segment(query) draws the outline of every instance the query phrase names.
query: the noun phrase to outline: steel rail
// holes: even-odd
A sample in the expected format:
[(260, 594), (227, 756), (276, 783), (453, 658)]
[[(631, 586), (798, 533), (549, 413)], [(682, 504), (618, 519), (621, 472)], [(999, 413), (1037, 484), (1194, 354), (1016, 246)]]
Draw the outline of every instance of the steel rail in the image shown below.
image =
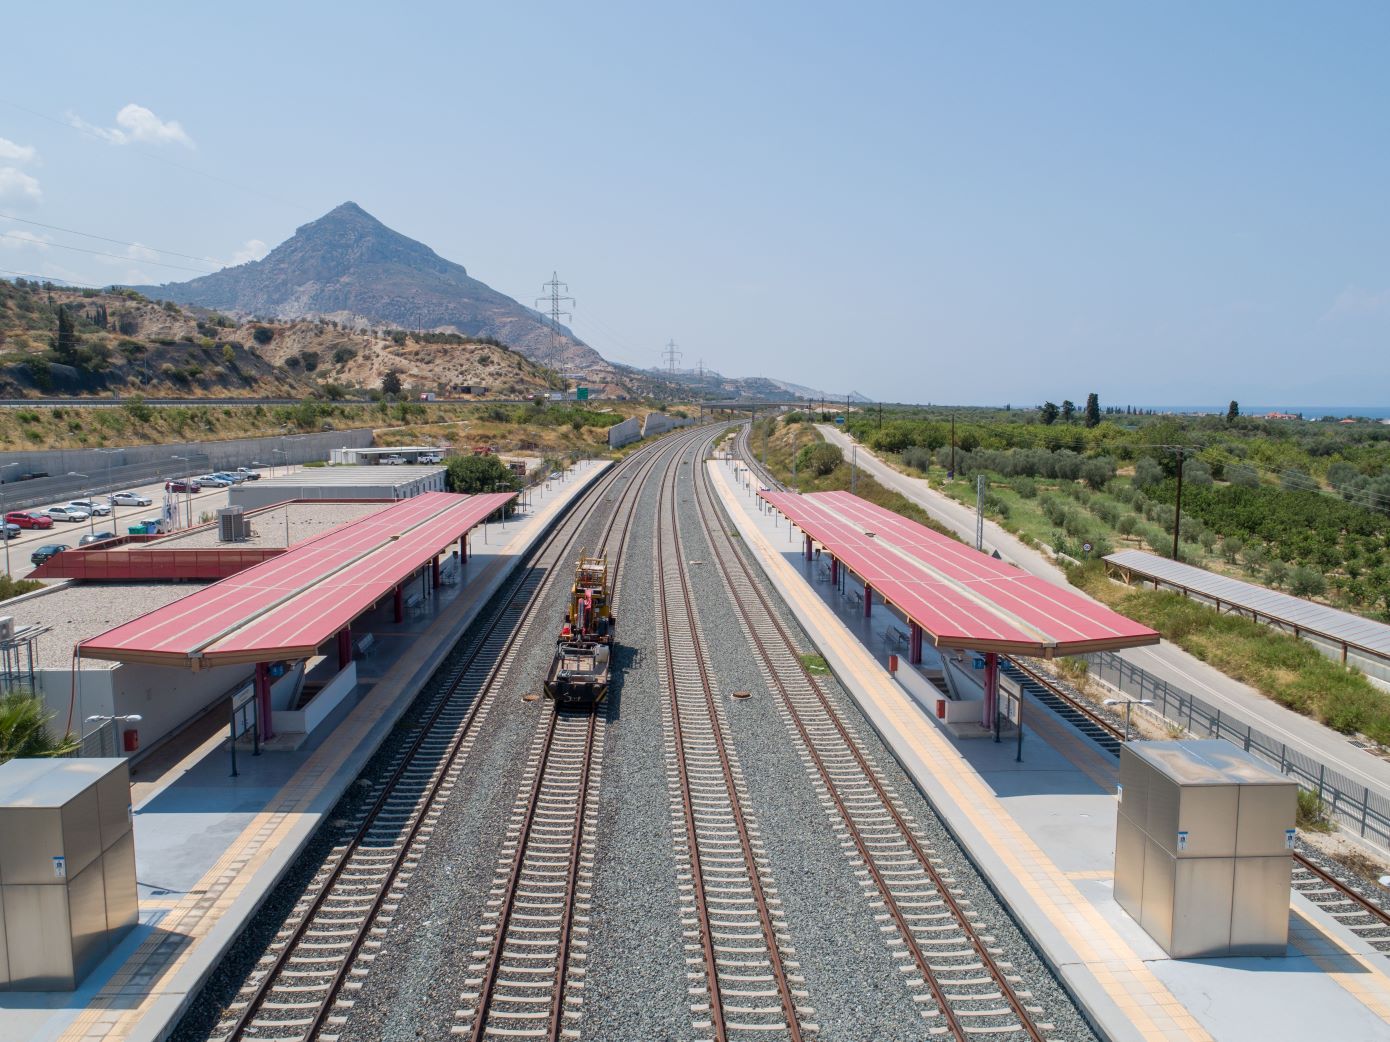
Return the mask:
[[(798, 1042), (803, 1036), (791, 987), (782, 959), (771, 914), (733, 772), (731, 758), (721, 729), (706, 657), (697, 626), (689, 575), (677, 564), (682, 602), (676, 606), (686, 617), (712, 735), (749, 882), (757, 908), (760, 927), (790, 1038)], [(705, 896), (697, 832), (675, 670), (675, 650), (669, 623), (672, 614), (665, 583), (665, 546), (659, 530), (657, 542), (657, 566), (660, 618), (665, 642), (666, 683), (675, 739), (684, 813), (692, 860), (692, 878), (696, 890), (701, 940), (706, 962), (713, 1030), (717, 1041), (727, 1038), (709, 911)], [(670, 473), (670, 496), (664, 481), (661, 495), (669, 509), (670, 538), (678, 563), (682, 554), (674, 491), (676, 467)]]
[[(494, 1001), (516, 894), (526, 870), (526, 862), (537, 809), (541, 803), (559, 711), (551, 707), (542, 726), (546, 728), (502, 899), (500, 910), (469, 1031), (471, 1042), (479, 1042), (486, 1035), (488, 1016)], [(563, 1033), (563, 1002), (568, 973), (569, 947), (584, 831), (584, 819), (589, 797), (589, 781), (593, 764), (598, 708), (590, 713), (581, 773), (575, 804), (575, 818), (557, 948), (555, 979), (552, 991), (547, 1037), (552, 1042), (558, 1042)], [(687, 442), (696, 440), (704, 433), (662, 445), (628, 483), (618, 507), (613, 512), (598, 545), (605, 552), (619, 516), (625, 518), (611, 572), (612, 604), (617, 604), (619, 570), (632, 528), (632, 520), (647, 480), (661, 459), (676, 460)]]
[[(255, 990), (222, 1037), (228, 1040), (244, 1039), (255, 1018), (352, 859), (437, 722), (512, 607), (519, 602), (532, 578), (531, 568), (559, 545), (552, 557), (562, 561), (598, 501), (626, 467), (620, 467), (600, 479), (568, 512), (565, 526), (548, 535), (543, 545), (531, 553), (527, 571), (512, 587), (504, 609), (495, 614), (447, 689), (438, 695), (415, 736), (351, 837), (289, 937), (285, 940)], [(312, 1038), (322, 1029), (370, 928), (377, 917), (435, 797), (481, 709), (491, 693), (494, 678), (532, 618), (542, 596), (559, 573), (552, 567), (540, 578), (502, 648), (491, 671), (456, 730), (448, 751), (419, 804), (414, 820), (367, 913), (361, 919), (347, 955), (330, 976), (323, 1003), (319, 1006), (303, 1038)], [(636, 469), (655, 458), (666, 446), (658, 442), (627, 459)]]
[(944, 987), (917, 940), (839, 791), (841, 784), (830, 771), (786, 685), (781, 672), (739, 591), (725, 559), (735, 558), (747, 585), (756, 597), (770, 628), (800, 669), (801, 676), (877, 798), (950, 911), (954, 921), (999, 989), (1027, 1037), (1042, 1042), (1046, 1037), (954, 897), (948, 884), (933, 864), (860, 747), (814, 675), (800, 658), (794, 641), (752, 574), (749, 566), (719, 525), (723, 546), (717, 543), (708, 517), (714, 505), (707, 472), (703, 472), (696, 488), (697, 513), (734, 605), (780, 696), (783, 704), (853, 840), (862, 862), (872, 875), (894, 921), (953, 1036), (963, 1042), (969, 1034), (952, 1007)]

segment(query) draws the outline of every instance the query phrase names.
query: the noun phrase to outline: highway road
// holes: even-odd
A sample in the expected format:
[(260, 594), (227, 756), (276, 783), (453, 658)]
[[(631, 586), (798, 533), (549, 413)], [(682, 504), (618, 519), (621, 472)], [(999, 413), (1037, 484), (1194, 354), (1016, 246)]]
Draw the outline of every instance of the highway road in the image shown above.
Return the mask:
[[(1198, 696), (1226, 715), (1251, 724), (1271, 737), (1295, 747), (1360, 784), (1390, 796), (1390, 762), (1352, 744), (1350, 738), (1271, 701), (1256, 690), (1229, 677), (1165, 640), (1160, 645), (1123, 651), (1120, 656), (1177, 687)], [(930, 487), (924, 479), (908, 477), (884, 462), (861, 444), (855, 452), (853, 439), (833, 425), (816, 425), (827, 441), (840, 447), (849, 461), (853, 452), (860, 468), (880, 482), (921, 506), (927, 513), (973, 544), (976, 512)], [(993, 522), (985, 520), (984, 550), (998, 550), (1002, 558), (1050, 582), (1069, 587), (1063, 571), (1039, 552), (1028, 547)]]
[[(150, 506), (116, 506), (111, 515), (96, 517), (80, 523), (55, 521), (52, 529), (24, 529), (19, 536), (7, 541), (6, 572), (17, 579), (27, 577), (34, 567), (30, 559), (31, 554), (41, 545), (60, 544), (75, 548), (83, 536), (95, 531), (112, 531), (122, 536), (129, 525), (142, 519), (158, 517), (161, 513), (164, 493), (163, 481), (127, 488), (148, 497), (153, 501)], [(227, 505), (227, 488), (209, 488), (192, 495), (192, 511), (195, 521), (201, 513), (214, 514), (217, 508)], [(276, 467), (276, 474), (293, 472), (301, 467)], [(39, 511), (68, 502), (64, 500), (31, 509)], [(92, 496), (96, 501), (104, 501), (105, 496)], [(180, 500), (183, 504), (189, 498), (181, 493)], [(90, 498), (80, 494), (71, 498)]]

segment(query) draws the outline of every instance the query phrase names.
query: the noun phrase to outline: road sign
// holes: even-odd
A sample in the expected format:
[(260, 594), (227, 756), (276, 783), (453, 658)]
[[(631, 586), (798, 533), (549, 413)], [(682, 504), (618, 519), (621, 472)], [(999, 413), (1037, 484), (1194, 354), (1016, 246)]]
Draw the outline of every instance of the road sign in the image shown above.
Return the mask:
[(1093, 548), (1091, 542), (1085, 542), (1082, 546), (1084, 552), (1089, 554)]
[(585, 387), (578, 387), (576, 390), (576, 400), (581, 401), (587, 401), (589, 397), (589, 389)]
[(836, 416), (834, 421), (836, 425), (843, 426), (845, 422), (845, 418), (842, 416)]

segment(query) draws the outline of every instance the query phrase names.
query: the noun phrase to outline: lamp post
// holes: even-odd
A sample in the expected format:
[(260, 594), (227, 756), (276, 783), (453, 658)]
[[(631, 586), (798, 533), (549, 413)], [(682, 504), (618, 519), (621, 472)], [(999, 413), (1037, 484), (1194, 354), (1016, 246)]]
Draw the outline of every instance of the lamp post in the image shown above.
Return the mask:
[[(191, 487), (192, 483), (192, 476), (191, 473), (184, 479), (186, 498), (186, 506), (187, 516), (184, 528), (192, 527), (192, 514), (191, 505), (192, 491)], [(191, 464), (191, 458), (173, 454), (172, 459), (179, 460)]]
[[(271, 468), (273, 477), (275, 476), (274, 472), (275, 468), (274, 456), (277, 455), (286, 456), (285, 450), (277, 448), (272, 448), (272, 461)], [(285, 464), (286, 469), (288, 467), (287, 460)]]
[(1124, 741), (1128, 742), (1130, 738), (1130, 722), (1132, 706), (1137, 705), (1151, 706), (1154, 702), (1149, 699), (1105, 699), (1102, 703), (1106, 706), (1124, 705), (1125, 710)]
[[(94, 510), (88, 509), (90, 528), (91, 534), (95, 535), (94, 518)], [(89, 479), (88, 475), (77, 472), (68, 472), (66, 476)], [(86, 497), (88, 501), (89, 507), (94, 505), (90, 491)]]

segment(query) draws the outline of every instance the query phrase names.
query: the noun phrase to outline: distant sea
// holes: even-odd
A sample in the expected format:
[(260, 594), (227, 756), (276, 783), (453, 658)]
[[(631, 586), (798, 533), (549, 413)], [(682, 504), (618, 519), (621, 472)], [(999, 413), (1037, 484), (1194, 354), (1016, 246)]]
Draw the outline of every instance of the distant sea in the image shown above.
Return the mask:
[[(1340, 405), (1322, 406), (1278, 404), (1274, 405), (1248, 404), (1242, 402), (1239, 407), (1242, 415), (1259, 416), (1272, 412), (1301, 415), (1306, 419), (1317, 419), (1323, 417), (1341, 418), (1346, 417), (1390, 418), (1390, 406), (1344, 406)], [(1159, 405), (1141, 407), (1159, 412), (1216, 414), (1225, 415), (1228, 405)]]

